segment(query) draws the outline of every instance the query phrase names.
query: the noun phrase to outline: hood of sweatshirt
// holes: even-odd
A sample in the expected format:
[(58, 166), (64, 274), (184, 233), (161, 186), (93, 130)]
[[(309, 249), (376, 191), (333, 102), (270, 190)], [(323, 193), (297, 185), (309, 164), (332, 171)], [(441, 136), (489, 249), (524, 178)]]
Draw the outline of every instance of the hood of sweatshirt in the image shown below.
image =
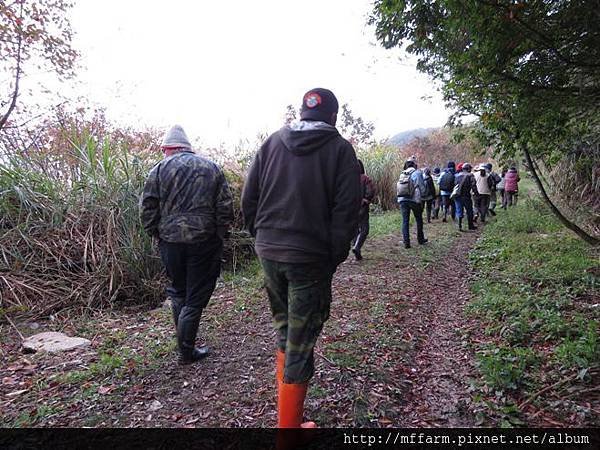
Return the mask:
[(294, 154), (300, 156), (310, 154), (322, 147), (329, 141), (339, 135), (338, 131), (335, 127), (324, 122), (310, 121), (299, 121), (284, 127), (280, 130), (280, 136), (285, 147)]

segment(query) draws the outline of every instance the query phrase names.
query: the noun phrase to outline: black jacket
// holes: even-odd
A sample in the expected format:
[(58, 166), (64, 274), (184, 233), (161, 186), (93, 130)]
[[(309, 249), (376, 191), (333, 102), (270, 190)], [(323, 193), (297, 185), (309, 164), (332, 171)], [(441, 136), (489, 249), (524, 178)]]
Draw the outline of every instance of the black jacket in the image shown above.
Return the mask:
[(475, 178), (472, 173), (468, 172), (461, 171), (455, 175), (455, 181), (459, 186), (459, 196), (463, 197), (467, 197), (471, 195), (471, 193), (478, 195)]
[(351, 241), (356, 231), (361, 200), (360, 172), (354, 150), (350, 143), (341, 137), (335, 127), (316, 122), (301, 122), (295, 128), (285, 127), (271, 135), (261, 147), (249, 171), (242, 195), (242, 210), (247, 228), (256, 239), (256, 251), (260, 257), (276, 261), (292, 263), (309, 262), (328, 262), (337, 265), (347, 257)]

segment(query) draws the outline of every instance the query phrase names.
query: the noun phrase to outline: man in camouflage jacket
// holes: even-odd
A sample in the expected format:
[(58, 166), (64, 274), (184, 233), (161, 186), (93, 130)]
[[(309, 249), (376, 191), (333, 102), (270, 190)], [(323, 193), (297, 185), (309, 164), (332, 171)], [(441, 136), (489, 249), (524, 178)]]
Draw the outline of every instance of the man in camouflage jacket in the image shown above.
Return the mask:
[(140, 203), (140, 214), (144, 230), (159, 241), (160, 254), (171, 282), (166, 294), (171, 298), (173, 316), (176, 328), (180, 362), (185, 364), (197, 361), (208, 354), (208, 346), (196, 348), (195, 343), (202, 311), (207, 305), (214, 289), (220, 272), (223, 243), (233, 219), (232, 198), (224, 174), (216, 164), (194, 153), (183, 129), (176, 124), (166, 135), (161, 146), (166, 157), (152, 169), (146, 182)]

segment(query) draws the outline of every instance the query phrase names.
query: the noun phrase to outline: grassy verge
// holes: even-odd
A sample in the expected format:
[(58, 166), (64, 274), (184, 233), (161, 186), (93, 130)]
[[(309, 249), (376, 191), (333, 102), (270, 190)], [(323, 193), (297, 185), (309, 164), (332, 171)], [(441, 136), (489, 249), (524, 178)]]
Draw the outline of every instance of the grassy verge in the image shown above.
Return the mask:
[(370, 223), (369, 238), (372, 239), (385, 236), (401, 230), (402, 224), (402, 217), (399, 210), (395, 209), (381, 213), (370, 213)]
[(478, 397), (489, 417), (503, 425), (515, 425), (535, 421), (550, 423), (589, 425), (598, 422), (598, 413), (584, 399), (591, 386), (597, 385), (600, 360), (600, 344), (598, 339), (600, 280), (600, 265), (598, 257), (588, 246), (563, 228), (537, 198), (529, 198), (506, 212), (500, 211), (497, 220), (485, 228), (478, 244), (471, 254), (471, 260), (476, 276), (472, 288), (475, 300), (470, 306), (469, 312), (484, 323), (483, 334), (473, 339), (483, 383)]

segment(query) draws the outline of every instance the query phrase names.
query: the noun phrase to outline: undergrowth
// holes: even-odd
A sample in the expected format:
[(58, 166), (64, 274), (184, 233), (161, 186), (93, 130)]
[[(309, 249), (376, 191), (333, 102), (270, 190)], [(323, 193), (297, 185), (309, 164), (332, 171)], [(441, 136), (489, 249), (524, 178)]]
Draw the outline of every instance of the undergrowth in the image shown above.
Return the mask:
[[(506, 211), (500, 211), (496, 221), (486, 226), (477, 245), (469, 257), (477, 275), (471, 287), (475, 298), (468, 310), (484, 323), (482, 343), (476, 345), (477, 360), (486, 391), (508, 395), (506, 403), (529, 404), (524, 398), (540, 404), (547, 398), (560, 399), (561, 380), (573, 378), (582, 384), (591, 383), (591, 374), (597, 369), (600, 362), (600, 346), (598, 340), (599, 311), (596, 304), (600, 291), (600, 266), (598, 257), (589, 246), (562, 228), (543, 203), (536, 198), (531, 198)], [(555, 390), (549, 389), (543, 397), (535, 394), (556, 382), (560, 384)], [(519, 414), (518, 408), (513, 408), (513, 417)]]

